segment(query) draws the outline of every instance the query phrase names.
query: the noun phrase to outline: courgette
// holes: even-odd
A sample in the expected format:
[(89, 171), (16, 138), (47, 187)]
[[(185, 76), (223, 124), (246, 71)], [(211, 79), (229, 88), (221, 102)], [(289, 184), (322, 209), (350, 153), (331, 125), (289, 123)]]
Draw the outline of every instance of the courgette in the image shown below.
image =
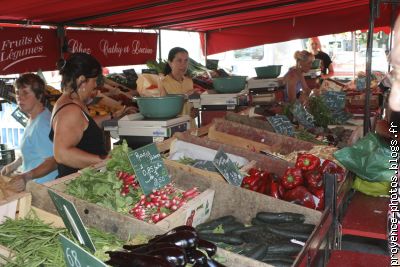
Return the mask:
[(294, 261), (288, 260), (283, 259), (281, 260), (263, 260), (263, 262), (267, 263), (274, 266), (275, 267), (291, 267), (293, 262)]
[(273, 223), (294, 222), (298, 222), (303, 223), (305, 220), (305, 216), (302, 214), (287, 212), (278, 213), (268, 212), (258, 212), (256, 216), (256, 218), (264, 222), (269, 223)]
[(228, 215), (200, 224), (196, 227), (196, 230), (209, 229), (213, 229), (222, 224), (227, 224), (227, 223), (236, 221), (236, 219), (235, 217), (231, 215)]
[(227, 224), (223, 224), (223, 227), (224, 233), (230, 233), (236, 230), (243, 229), (245, 227), (243, 223), (235, 221), (236, 222), (234, 222)]
[(280, 235), (284, 237), (297, 239), (303, 241), (309, 240), (308, 239), (310, 235), (306, 233), (292, 231), (292, 230), (281, 229), (277, 228), (272, 225), (267, 225), (266, 228), (271, 232), (275, 234)]
[(205, 234), (199, 233), (200, 238), (206, 240), (213, 242), (221, 242), (232, 245), (239, 245), (243, 244), (243, 240), (239, 237), (231, 235), (223, 234)]
[(275, 227), (275, 228), (283, 230), (291, 230), (295, 232), (301, 232), (311, 234), (315, 227), (316, 226), (312, 224), (296, 223), (282, 223), (278, 224), (272, 226)]
[(252, 226), (240, 228), (232, 231), (232, 234), (241, 235), (239, 234), (253, 232), (263, 231), (265, 228), (265, 226), (261, 225), (252, 225)]
[(251, 220), (252, 225), (266, 225), (267, 223), (255, 217)]
[(274, 244), (269, 246), (268, 249), (268, 253), (273, 254), (283, 254), (296, 255), (301, 251), (303, 247), (300, 245), (292, 243), (282, 243), (278, 244)]
[(264, 244), (260, 244), (256, 246), (251, 250), (247, 251), (244, 255), (245, 256), (256, 260), (260, 260), (263, 259), (266, 254), (268, 250), (268, 245)]

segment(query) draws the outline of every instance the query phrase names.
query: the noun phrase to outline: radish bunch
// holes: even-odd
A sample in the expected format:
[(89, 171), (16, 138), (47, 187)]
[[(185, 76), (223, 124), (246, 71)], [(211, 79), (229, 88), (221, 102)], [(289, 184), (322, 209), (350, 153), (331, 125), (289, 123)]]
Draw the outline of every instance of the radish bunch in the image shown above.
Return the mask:
[(122, 196), (126, 196), (130, 191), (130, 186), (133, 190), (137, 190), (140, 187), (138, 182), (135, 178), (135, 176), (136, 175), (121, 171), (116, 172), (118, 179), (122, 180), (123, 184), (121, 190), (121, 194)]
[(154, 191), (146, 197), (145, 195), (141, 195), (139, 200), (129, 212), (136, 218), (151, 223), (156, 223), (168, 216), (175, 211), (187, 203), (187, 201), (195, 197), (200, 194), (200, 193), (196, 187), (190, 189), (181, 193), (170, 183), (164, 187)]

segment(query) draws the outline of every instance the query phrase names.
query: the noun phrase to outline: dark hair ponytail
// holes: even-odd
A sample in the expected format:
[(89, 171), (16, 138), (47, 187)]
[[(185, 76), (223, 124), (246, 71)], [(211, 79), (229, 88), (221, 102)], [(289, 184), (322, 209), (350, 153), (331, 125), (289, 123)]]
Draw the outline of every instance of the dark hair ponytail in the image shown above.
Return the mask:
[[(168, 58), (168, 62), (172, 62), (175, 57), (177, 53), (183, 52), (188, 54), (188, 51), (186, 49), (179, 47), (174, 47), (169, 51)], [(173, 71), (168, 63), (165, 66), (164, 71), (164, 75), (167, 75), (171, 73)]]
[(73, 53), (65, 62), (63, 65), (59, 60), (58, 67), (60, 67), (60, 74), (62, 77), (61, 86), (63, 89), (69, 86), (75, 91), (78, 89), (78, 84), (77, 86), (76, 81), (82, 74), (86, 78), (94, 78), (102, 75), (102, 69), (100, 64), (92, 55), (85, 53)]

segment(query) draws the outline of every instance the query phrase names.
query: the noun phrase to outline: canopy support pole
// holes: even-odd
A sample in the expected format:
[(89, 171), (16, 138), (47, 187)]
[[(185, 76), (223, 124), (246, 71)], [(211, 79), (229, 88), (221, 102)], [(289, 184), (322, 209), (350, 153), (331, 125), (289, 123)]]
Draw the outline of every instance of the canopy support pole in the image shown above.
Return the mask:
[(202, 33), (204, 34), (204, 47), (205, 59), (204, 66), (208, 65), (207, 64), (207, 57), (208, 53), (207, 48), (207, 39), (208, 35), (207, 37), (207, 32)]
[(367, 41), (366, 70), (366, 83), (365, 94), (364, 117), (364, 124), (363, 122), (364, 130), (364, 136), (371, 130), (370, 113), (370, 107), (369, 105), (370, 101), (370, 97), (371, 89), (370, 91), (371, 81), (371, 66), (372, 56), (373, 40), (373, 36), (374, 24), (377, 13), (377, 0), (370, 0), (370, 21)]
[(161, 47), (161, 29), (159, 29), (158, 32), (158, 43), (159, 57), (158, 56), (159, 64), (162, 60)]

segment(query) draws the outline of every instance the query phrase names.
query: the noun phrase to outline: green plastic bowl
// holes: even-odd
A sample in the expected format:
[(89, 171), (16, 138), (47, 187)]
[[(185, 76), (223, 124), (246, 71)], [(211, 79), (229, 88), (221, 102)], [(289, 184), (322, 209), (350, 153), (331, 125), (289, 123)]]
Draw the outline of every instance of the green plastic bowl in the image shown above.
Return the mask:
[(213, 80), (213, 86), (215, 91), (222, 94), (227, 93), (237, 93), (243, 90), (245, 86), (247, 76), (231, 76), (227, 77), (223, 77), (215, 78)]
[(258, 78), (277, 78), (280, 74), (282, 65), (269, 65), (271, 66), (256, 67), (255, 70)]
[(168, 119), (173, 118), (180, 114), (182, 110), (184, 102), (184, 95), (169, 95), (162, 97), (137, 97), (136, 101), (138, 105), (140, 113), (146, 118), (151, 119)]
[(319, 59), (315, 59), (312, 63), (311, 69), (318, 69), (320, 68), (321, 60)]

